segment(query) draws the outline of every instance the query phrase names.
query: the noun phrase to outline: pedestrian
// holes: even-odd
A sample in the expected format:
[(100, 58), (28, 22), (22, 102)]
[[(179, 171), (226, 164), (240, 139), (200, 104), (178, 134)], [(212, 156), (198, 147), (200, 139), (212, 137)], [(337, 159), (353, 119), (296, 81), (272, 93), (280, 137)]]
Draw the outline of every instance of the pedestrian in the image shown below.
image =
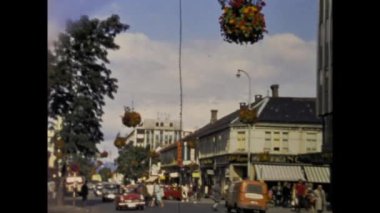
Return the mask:
[(86, 204), (88, 193), (88, 192), (87, 179), (81, 187), (80, 196), (82, 196), (82, 205), (85, 206)]
[(282, 203), (285, 208), (289, 207), (291, 192), (290, 185), (289, 183), (285, 183), (282, 190), (283, 199), (283, 203)]
[(306, 194), (306, 190), (304, 182), (300, 179), (296, 185), (295, 187), (296, 193), (297, 203), (296, 208), (295, 208), (297, 212), (300, 212), (302, 207), (304, 207), (305, 199), (304, 199)]
[(219, 209), (217, 208), (221, 198), (221, 190), (220, 186), (218, 182), (216, 182), (213, 187), (212, 190), (212, 197), (214, 201), (214, 203), (212, 207), (214, 211), (216, 211)]
[(316, 200), (316, 197), (312, 189), (312, 188), (309, 187), (307, 190), (305, 198), (305, 209), (310, 213), (314, 213)]
[(318, 185), (317, 189), (314, 190), (315, 198), (316, 196), (316, 201), (315, 206), (317, 213), (322, 213), (326, 208), (326, 194), (324, 190), (323, 189), (322, 185)]
[(188, 184), (184, 184), (183, 186), (182, 184), (181, 190), (181, 194), (182, 202), (188, 202), (189, 200), (188, 196), (189, 192), (189, 189)]
[(199, 202), (198, 195), (198, 185), (196, 180), (192, 186), (192, 193), (193, 193), (192, 195), (193, 199), (193, 203), (196, 204), (197, 202), (198, 200)]
[(160, 185), (158, 181), (156, 181), (154, 185), (154, 192), (156, 201), (158, 205), (160, 205), (161, 208), (165, 206), (164, 205), (162, 199), (164, 193), (163, 190), (162, 186)]

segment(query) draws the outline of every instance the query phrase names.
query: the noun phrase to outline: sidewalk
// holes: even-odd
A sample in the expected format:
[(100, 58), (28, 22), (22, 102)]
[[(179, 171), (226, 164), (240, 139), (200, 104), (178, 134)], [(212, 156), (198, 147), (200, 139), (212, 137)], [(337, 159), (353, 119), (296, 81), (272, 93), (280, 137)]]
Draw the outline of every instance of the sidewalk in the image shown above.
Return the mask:
[(76, 206), (69, 205), (65, 205), (59, 206), (53, 204), (49, 204), (48, 207), (48, 213), (78, 213), (89, 212), (89, 209), (84, 208)]

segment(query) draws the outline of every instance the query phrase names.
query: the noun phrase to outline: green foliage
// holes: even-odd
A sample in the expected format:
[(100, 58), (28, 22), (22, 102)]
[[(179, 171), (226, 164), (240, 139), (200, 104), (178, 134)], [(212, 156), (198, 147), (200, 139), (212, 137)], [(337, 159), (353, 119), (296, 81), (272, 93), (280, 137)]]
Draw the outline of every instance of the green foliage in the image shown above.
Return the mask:
[(119, 157), (114, 161), (116, 162), (118, 166), (116, 171), (120, 173), (126, 175), (124, 176), (131, 179), (135, 179), (140, 177), (147, 173), (149, 169), (149, 149), (144, 148), (140, 147), (135, 147), (130, 145), (126, 145), (123, 149), (119, 150)]
[(85, 176), (86, 179), (89, 180), (91, 179), (92, 172), (95, 166), (95, 165), (90, 158), (88, 158), (78, 155), (74, 155), (73, 158), (72, 163), (78, 165), (79, 169), (79, 173), (81, 176)]
[(117, 92), (117, 79), (111, 77), (111, 70), (106, 67), (109, 62), (107, 55), (109, 49), (114, 50), (120, 47), (113, 42), (116, 35), (128, 29), (128, 25), (120, 23), (118, 15), (114, 15), (102, 21), (95, 19), (90, 19), (86, 16), (82, 16), (78, 21), (67, 21), (66, 32), (60, 34), (57, 42), (55, 42), (53, 51), (48, 50), (48, 117), (53, 118), (59, 115), (63, 117), (63, 127), (61, 135), (65, 142), (64, 152), (69, 153), (82, 153), (86, 156), (94, 156), (98, 151), (95, 145), (103, 140), (103, 133), (100, 131), (103, 112), (104, 100), (105, 96), (113, 99), (113, 94)]
[(99, 173), (102, 178), (103, 181), (107, 181), (108, 179), (112, 177), (112, 173), (111, 169), (107, 167), (103, 167), (103, 168), (99, 170)]

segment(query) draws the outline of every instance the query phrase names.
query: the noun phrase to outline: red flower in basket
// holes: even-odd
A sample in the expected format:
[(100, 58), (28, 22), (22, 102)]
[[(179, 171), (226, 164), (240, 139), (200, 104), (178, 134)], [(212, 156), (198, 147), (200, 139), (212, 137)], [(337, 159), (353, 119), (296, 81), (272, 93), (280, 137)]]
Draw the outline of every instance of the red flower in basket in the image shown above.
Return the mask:
[(108, 156), (108, 152), (104, 151), (100, 154), (101, 159), (102, 158), (106, 158)]
[(122, 118), (122, 122), (125, 126), (130, 127), (134, 127), (140, 124), (141, 122), (141, 118), (140, 114), (134, 111), (133, 111), (128, 107), (126, 107), (125, 110), (124, 116)]
[(222, 5), (223, 13), (219, 19), (222, 35), (225, 41), (230, 42), (228, 43), (234, 42), (238, 44), (249, 43), (253, 44), (264, 38), (262, 34), (267, 32), (266, 27), (264, 16), (262, 12), (261, 13), (262, 7), (266, 4), (261, 0), (228, 0), (229, 4), (225, 5), (225, 0), (220, 0)]

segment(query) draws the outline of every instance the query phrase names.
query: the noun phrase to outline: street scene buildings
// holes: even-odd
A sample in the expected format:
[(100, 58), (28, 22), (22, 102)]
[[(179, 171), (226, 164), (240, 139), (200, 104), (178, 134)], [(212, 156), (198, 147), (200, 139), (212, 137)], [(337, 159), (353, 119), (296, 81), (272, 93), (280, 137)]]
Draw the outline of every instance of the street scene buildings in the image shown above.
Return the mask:
[[(209, 8), (221, 8), (221, 14), (215, 15), (208, 10), (203, 12), (206, 18), (192, 17), (182, 26), (182, 1), (179, 1), (180, 12), (179, 53), (171, 35), (167, 38), (162, 30), (153, 30), (159, 21), (156, 12), (141, 18), (141, 12), (147, 10), (133, 4), (111, 0), (112, 5), (94, 3), (94, 7), (100, 7), (93, 17), (104, 17), (105, 11), (118, 11), (125, 7), (135, 8), (140, 12), (135, 14), (128, 10), (129, 16), (112, 16), (107, 22), (83, 17), (77, 22), (69, 22), (65, 37), (61, 34), (55, 35), (60, 42), (48, 47), (52, 49), (49, 73), (49, 125), (47, 133), (47, 151), (48, 201), (55, 204), (48, 212), (76, 212), (84, 209), (58, 210), (65, 206), (80, 206), (95, 212), (107, 212), (118, 211), (124, 208), (136, 208), (153, 213), (155, 207), (160, 211), (174, 212), (175, 202), (182, 203), (185, 212), (208, 212), (222, 209), (231, 212), (232, 206), (238, 212), (253, 210), (272, 213), (297, 211), (302, 208), (310, 212), (331, 212), (333, 205), (331, 195), (333, 175), (332, 159), (334, 139), (333, 134), (333, 68), (332, 47), (333, 39), (332, 0), (320, 0), (313, 6), (299, 2), (284, 5), (282, 1), (269, 10), (270, 17), (264, 19), (266, 1), (245, 1), (235, 0), (217, 1), (217, 6), (199, 0)], [(298, 15), (294, 7), (301, 3), (304, 10), (315, 9), (316, 23), (309, 23), (312, 19), (287, 25), (291, 30), (282, 30), (282, 9), (291, 11), (291, 20), (295, 22), (305, 18), (306, 14)], [(143, 5), (158, 9), (165, 14), (165, 25), (171, 30), (173, 5), (165, 9), (160, 3), (144, 1)], [(219, 21), (217, 31), (222, 34), (223, 42), (216, 40), (210, 25), (204, 26), (200, 22), (211, 19)], [(126, 107), (121, 119), (118, 109), (131, 100), (137, 107)], [(182, 44), (182, 28), (186, 26), (192, 26), (186, 32), (190, 39)], [(148, 28), (131, 28), (120, 21), (131, 24), (144, 23)], [(307, 35), (302, 29), (311, 29), (310, 24), (316, 28), (316, 35)], [(254, 199), (248, 204), (227, 203), (235, 200)], [(204, 32), (211, 38), (202, 40), (197, 33)], [(183, 125), (185, 118), (190, 121), (192, 128)], [(56, 3), (53, 7), (57, 11), (64, 3)], [(236, 198), (239, 190), (245, 193), (243, 198)], [(118, 79), (109, 78), (112, 69)], [(115, 36), (124, 31), (130, 33), (125, 36)], [(177, 91), (177, 74), (179, 74), (179, 95)], [(194, 5), (187, 5), (188, 10), (194, 11)], [(138, 23), (145, 18), (151, 21)], [(112, 207), (107, 202), (113, 200)], [(82, 202), (75, 201), (80, 197)]]

